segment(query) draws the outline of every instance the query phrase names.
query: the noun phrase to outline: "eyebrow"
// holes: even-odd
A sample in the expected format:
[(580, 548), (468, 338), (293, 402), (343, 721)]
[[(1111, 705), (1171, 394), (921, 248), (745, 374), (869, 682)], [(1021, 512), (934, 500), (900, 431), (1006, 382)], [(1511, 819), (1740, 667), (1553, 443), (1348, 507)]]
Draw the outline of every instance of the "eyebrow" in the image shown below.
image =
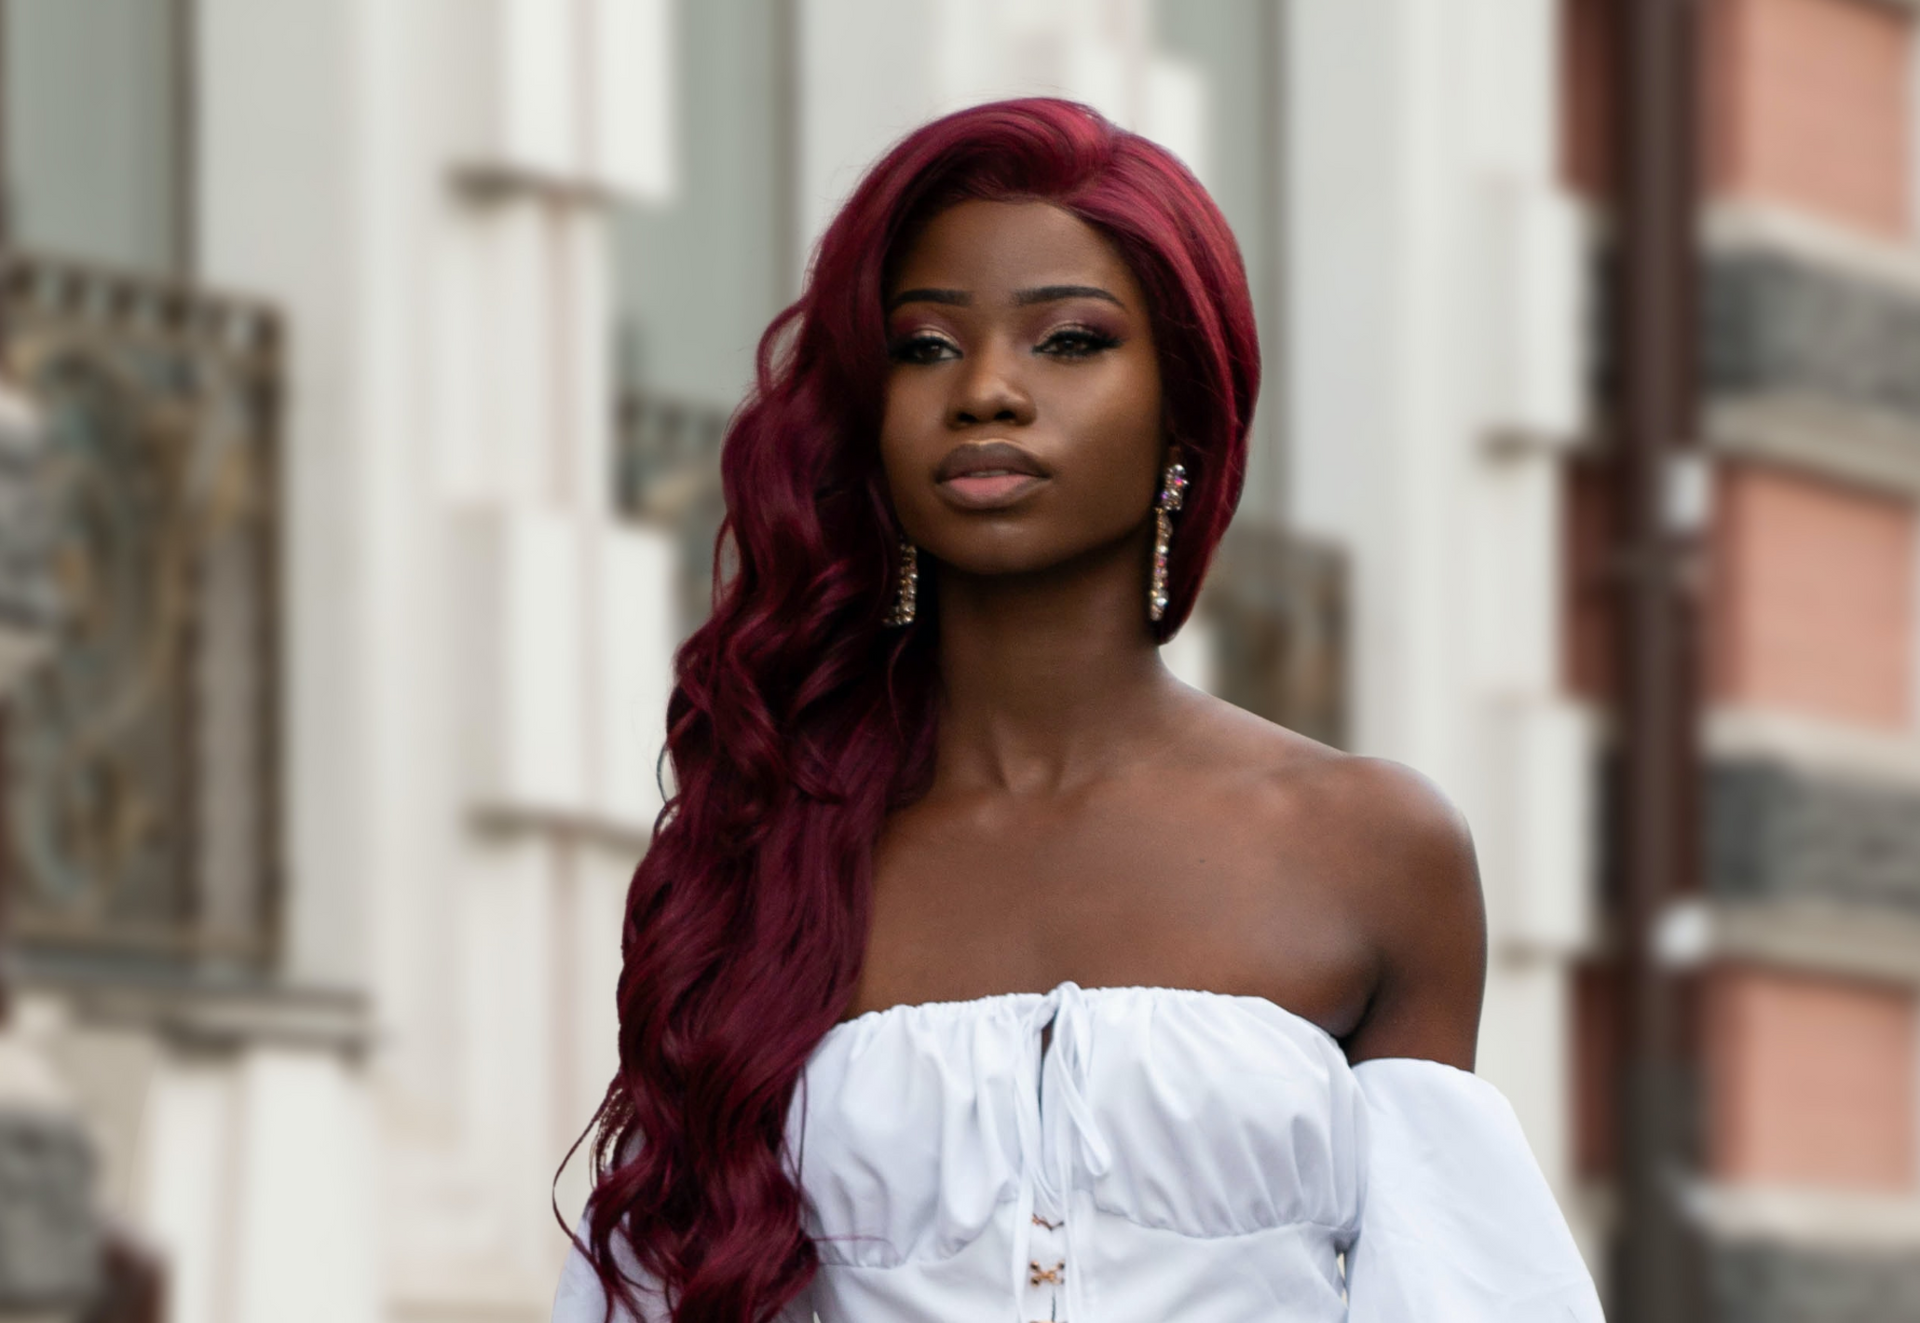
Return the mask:
[(1046, 286), (1018, 291), (1013, 299), (1017, 306), (1026, 306), (1061, 301), (1074, 298), (1092, 298), (1106, 301), (1124, 309), (1125, 305), (1119, 298), (1106, 289), (1096, 286), (1063, 284)]
[[(1106, 301), (1124, 309), (1126, 305), (1110, 291), (1098, 286), (1063, 284), (1024, 289), (1016, 292), (1013, 301), (1018, 306), (1029, 306), (1078, 298), (1091, 298)], [(889, 312), (907, 303), (923, 302), (951, 306), (972, 306), (972, 293), (959, 289), (915, 288), (896, 293), (886, 304)]]
[(916, 288), (899, 292), (888, 301), (887, 308), (889, 312), (907, 303), (924, 302), (952, 306), (969, 306), (973, 302), (972, 295), (966, 291), (954, 289)]

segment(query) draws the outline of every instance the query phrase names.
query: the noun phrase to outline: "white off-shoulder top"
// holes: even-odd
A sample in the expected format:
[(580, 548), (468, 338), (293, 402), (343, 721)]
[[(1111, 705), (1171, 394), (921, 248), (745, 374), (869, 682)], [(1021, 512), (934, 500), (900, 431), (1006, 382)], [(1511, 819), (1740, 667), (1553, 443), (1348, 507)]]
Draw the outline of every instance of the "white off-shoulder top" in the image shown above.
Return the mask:
[[(1050, 992), (896, 1007), (836, 1025), (813, 1052), (790, 1112), (788, 1135), (822, 1269), (782, 1318), (827, 1323), (1327, 1323), (1600, 1323), (1594, 1286), (1508, 1104), (1496, 1089), (1469, 1073), (1428, 1061), (1385, 1058), (1351, 1066), (1326, 1031), (1264, 999), (1161, 988), (1083, 989), (1069, 982)], [(605, 1301), (591, 1267), (576, 1251), (561, 1279), (553, 1323), (601, 1323)]]

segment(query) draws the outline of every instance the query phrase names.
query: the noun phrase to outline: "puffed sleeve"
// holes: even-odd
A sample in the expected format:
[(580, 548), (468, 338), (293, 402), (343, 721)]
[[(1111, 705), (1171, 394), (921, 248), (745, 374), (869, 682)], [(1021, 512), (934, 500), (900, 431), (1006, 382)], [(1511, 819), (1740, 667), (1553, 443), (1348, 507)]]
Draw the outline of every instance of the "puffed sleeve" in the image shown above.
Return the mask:
[[(577, 1247), (571, 1250), (561, 1275), (551, 1313), (551, 1323), (607, 1323), (606, 1298), (593, 1266)], [(612, 1323), (668, 1323), (668, 1312), (656, 1284), (640, 1269), (623, 1234), (616, 1233), (613, 1244), (617, 1266), (631, 1279), (642, 1284), (643, 1318), (636, 1320), (628, 1310), (616, 1307), (611, 1315)], [(781, 1310), (776, 1323), (815, 1323), (810, 1292), (803, 1292)], [(583, 1222), (574, 1232), (583, 1243), (587, 1231)]]
[(1472, 1074), (1426, 1060), (1385, 1059), (1365, 1062), (1354, 1069), (1365, 1101), (1366, 1182), (1357, 1230), (1346, 1257), (1350, 1323), (1603, 1323), (1594, 1284), (1509, 1104), (1496, 1088)]

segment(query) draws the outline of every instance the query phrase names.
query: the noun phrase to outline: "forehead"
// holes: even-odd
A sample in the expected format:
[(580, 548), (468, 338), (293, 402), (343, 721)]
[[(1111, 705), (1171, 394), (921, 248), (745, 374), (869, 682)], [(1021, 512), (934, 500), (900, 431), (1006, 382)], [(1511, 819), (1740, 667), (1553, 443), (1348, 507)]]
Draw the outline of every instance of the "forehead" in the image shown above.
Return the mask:
[(1106, 235), (1072, 214), (1048, 202), (968, 200), (940, 212), (916, 234), (897, 265), (888, 292), (922, 285), (987, 293), (1066, 283), (1101, 285), (1136, 307), (1138, 288), (1131, 271)]

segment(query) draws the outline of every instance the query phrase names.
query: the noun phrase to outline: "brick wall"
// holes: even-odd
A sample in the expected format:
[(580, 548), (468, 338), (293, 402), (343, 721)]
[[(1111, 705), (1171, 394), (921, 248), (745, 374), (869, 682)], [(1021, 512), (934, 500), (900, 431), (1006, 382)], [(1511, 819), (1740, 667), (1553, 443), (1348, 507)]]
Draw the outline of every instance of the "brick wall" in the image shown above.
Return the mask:
[(1911, 232), (1912, 109), (1909, 79), (1913, 22), (1911, 13), (1878, 0), (1713, 0), (1709, 3), (1707, 100), (1709, 180), (1715, 194), (1782, 202), (1865, 231), (1901, 239)]
[[(1879, 0), (1707, 0), (1701, 153), (1707, 180), (1715, 195), (1784, 205), (1880, 236), (1903, 238), (1913, 233), (1914, 116), (1910, 76), (1915, 24), (1913, 12)], [(1610, 190), (1612, 143), (1606, 72), (1611, 56), (1606, 19), (1608, 0), (1566, 0), (1563, 27), (1562, 160), (1567, 181), (1591, 197)]]
[[(1806, 739), (1777, 751), (1721, 747), (1705, 774), (1702, 895), (1721, 932), (1801, 935), (1810, 914), (1898, 943), (1920, 909), (1920, 789), (1886, 769), (1920, 757), (1920, 621), (1920, 217), (1915, 216), (1917, 7), (1878, 0), (1705, 0), (1700, 161), (1714, 213), (1703, 242), (1701, 349), (1704, 435), (1716, 469), (1701, 623), (1702, 693), (1720, 717)], [(1726, 948), (1680, 979), (1682, 1018), (1694, 1033), (1700, 1157), (1723, 1208), (1786, 1208), (1785, 1221), (1715, 1231), (1707, 1264), (1715, 1323), (1851, 1323), (1920, 1316), (1920, 1242), (1909, 1232), (1873, 1246), (1839, 1246), (1810, 1228), (1834, 1199), (1849, 1207), (1920, 1206), (1920, 986), (1899, 971), (1920, 963), (1862, 964), (1847, 950), (1766, 943)], [(1568, 465), (1563, 548), (1563, 676), (1568, 691), (1604, 705), (1617, 689), (1609, 497), (1602, 466), (1587, 456)], [(1610, 16), (1616, 0), (1563, 0), (1562, 159), (1565, 180), (1597, 202), (1611, 193)], [(1616, 1176), (1620, 966), (1603, 952), (1578, 976), (1572, 1001), (1578, 1170), (1602, 1183)], [(1603, 888), (1617, 884), (1618, 860), (1602, 859)]]
[(1562, 528), (1562, 682), (1571, 693), (1593, 700), (1609, 700), (1615, 693), (1617, 663), (1613, 600), (1617, 588), (1605, 570), (1615, 514), (1607, 475), (1601, 463), (1579, 462), (1569, 465), (1565, 475), (1564, 522)]
[(1771, 467), (1732, 463), (1721, 468), (1714, 531), (1713, 577), (1707, 647), (1711, 697), (1720, 702), (1796, 712), (1856, 724), (1903, 729), (1912, 721), (1915, 579), (1915, 512), (1906, 501)]
[(1717, 970), (1707, 987), (1705, 1031), (1709, 1165), (1712, 1175), (1726, 1181), (1893, 1191), (1911, 1190), (1915, 1176), (1915, 1010), (1908, 990), (1756, 969)]
[(1607, 91), (1613, 54), (1605, 0), (1564, 0), (1562, 8), (1560, 75), (1561, 98), (1560, 147), (1563, 181), (1576, 191), (1590, 197), (1608, 196), (1612, 189), (1614, 143), (1610, 118), (1612, 111)]

